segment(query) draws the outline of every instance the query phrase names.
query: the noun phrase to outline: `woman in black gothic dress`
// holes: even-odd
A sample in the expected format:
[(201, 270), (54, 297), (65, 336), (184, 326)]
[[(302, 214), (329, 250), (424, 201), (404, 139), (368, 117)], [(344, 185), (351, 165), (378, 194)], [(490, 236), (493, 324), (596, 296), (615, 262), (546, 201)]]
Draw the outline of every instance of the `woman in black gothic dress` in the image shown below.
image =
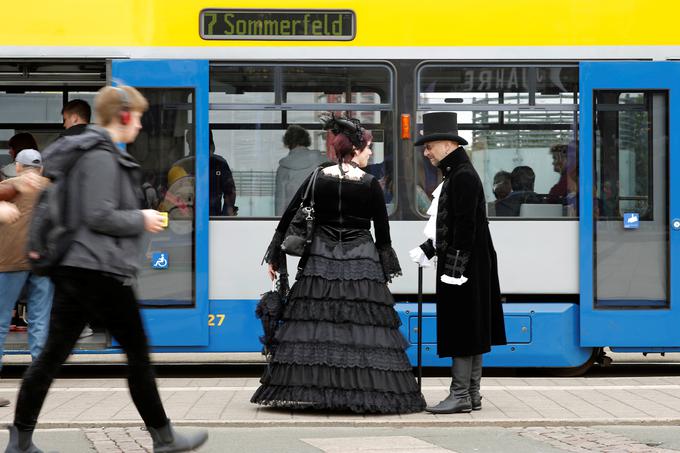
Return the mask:
[[(424, 410), (425, 403), (414, 377), (405, 350), (407, 343), (399, 331), (400, 320), (393, 306), (395, 302), (386, 284), (402, 272), (391, 244), (387, 212), (380, 184), (373, 176), (363, 171), (371, 154), (372, 135), (356, 121), (331, 117), (326, 126), (336, 135), (331, 142), (339, 162), (325, 164), (317, 177), (315, 189), (315, 232), (307, 260), (290, 291), (281, 326), (276, 335), (278, 346), (251, 402), (270, 406), (297, 409), (305, 408), (352, 411), (359, 413), (408, 413)], [(284, 234), (300, 203), (307, 181), (305, 181), (282, 217), (265, 257), (272, 279), (284, 259), (280, 247)], [(370, 232), (371, 220), (375, 230), (375, 243)]]

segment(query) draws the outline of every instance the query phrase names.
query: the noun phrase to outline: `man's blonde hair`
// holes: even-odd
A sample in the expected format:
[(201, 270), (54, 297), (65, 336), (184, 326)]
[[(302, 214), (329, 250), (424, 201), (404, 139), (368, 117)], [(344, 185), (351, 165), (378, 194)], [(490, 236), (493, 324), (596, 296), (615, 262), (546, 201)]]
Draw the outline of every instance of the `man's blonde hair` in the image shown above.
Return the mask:
[(132, 87), (123, 85), (116, 86), (118, 87), (106, 86), (99, 90), (94, 101), (94, 106), (99, 124), (103, 126), (107, 126), (117, 118), (122, 111), (138, 112), (143, 113), (148, 109), (148, 102), (144, 96), (136, 89)]

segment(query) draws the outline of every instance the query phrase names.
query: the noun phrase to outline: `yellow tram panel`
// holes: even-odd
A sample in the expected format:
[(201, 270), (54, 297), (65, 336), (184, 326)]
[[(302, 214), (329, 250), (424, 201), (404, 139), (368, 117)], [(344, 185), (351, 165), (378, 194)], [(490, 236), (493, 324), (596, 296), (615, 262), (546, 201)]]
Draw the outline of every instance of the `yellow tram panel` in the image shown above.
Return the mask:
[[(283, 3), (279, 0), (223, 2), (211, 0), (119, 0), (115, 1), (79, 0), (27, 0), (3, 2), (0, 47), (26, 46), (85, 47), (217, 47), (248, 46), (374, 46), (452, 47), (461, 46), (671, 46), (680, 44), (677, 18), (680, 14), (680, 4), (675, 0), (531, 0), (441, 1), (370, 0), (366, 1), (328, 0), (323, 2), (307, 0), (291, 0)], [(326, 9), (350, 9), (356, 13), (357, 33), (352, 41), (207, 41), (199, 36), (199, 12), (205, 8), (281, 9), (284, 3), (286, 8), (303, 10)]]

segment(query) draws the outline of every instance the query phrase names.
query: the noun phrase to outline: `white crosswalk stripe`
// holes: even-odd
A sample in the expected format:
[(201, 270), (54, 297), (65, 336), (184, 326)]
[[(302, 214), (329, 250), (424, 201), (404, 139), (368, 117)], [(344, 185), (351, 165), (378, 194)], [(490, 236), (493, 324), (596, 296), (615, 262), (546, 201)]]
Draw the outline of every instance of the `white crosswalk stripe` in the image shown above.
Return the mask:
[(309, 438), (300, 440), (327, 453), (456, 453), (452, 450), (446, 449), (416, 438), (409, 436), (381, 436), (379, 437), (354, 437), (332, 438)]

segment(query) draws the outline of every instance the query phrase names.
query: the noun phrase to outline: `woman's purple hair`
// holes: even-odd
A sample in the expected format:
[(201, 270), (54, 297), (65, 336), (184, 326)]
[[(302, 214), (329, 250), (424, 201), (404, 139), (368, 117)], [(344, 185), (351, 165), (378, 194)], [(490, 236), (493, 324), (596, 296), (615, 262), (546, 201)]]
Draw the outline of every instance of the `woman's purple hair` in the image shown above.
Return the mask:
[(355, 150), (363, 150), (372, 139), (372, 133), (361, 126), (359, 120), (354, 118), (337, 117), (331, 113), (330, 117), (323, 118), (324, 124), (324, 128), (332, 132), (334, 136), (330, 142), (331, 145), (339, 162), (348, 162), (353, 158)]
[(335, 153), (337, 160), (343, 162), (349, 162), (354, 157), (355, 149), (359, 150), (363, 150), (372, 139), (372, 135), (371, 131), (362, 128), (361, 138), (358, 142), (359, 146), (355, 145), (347, 134), (341, 133), (335, 136), (332, 140), (331, 144)]

